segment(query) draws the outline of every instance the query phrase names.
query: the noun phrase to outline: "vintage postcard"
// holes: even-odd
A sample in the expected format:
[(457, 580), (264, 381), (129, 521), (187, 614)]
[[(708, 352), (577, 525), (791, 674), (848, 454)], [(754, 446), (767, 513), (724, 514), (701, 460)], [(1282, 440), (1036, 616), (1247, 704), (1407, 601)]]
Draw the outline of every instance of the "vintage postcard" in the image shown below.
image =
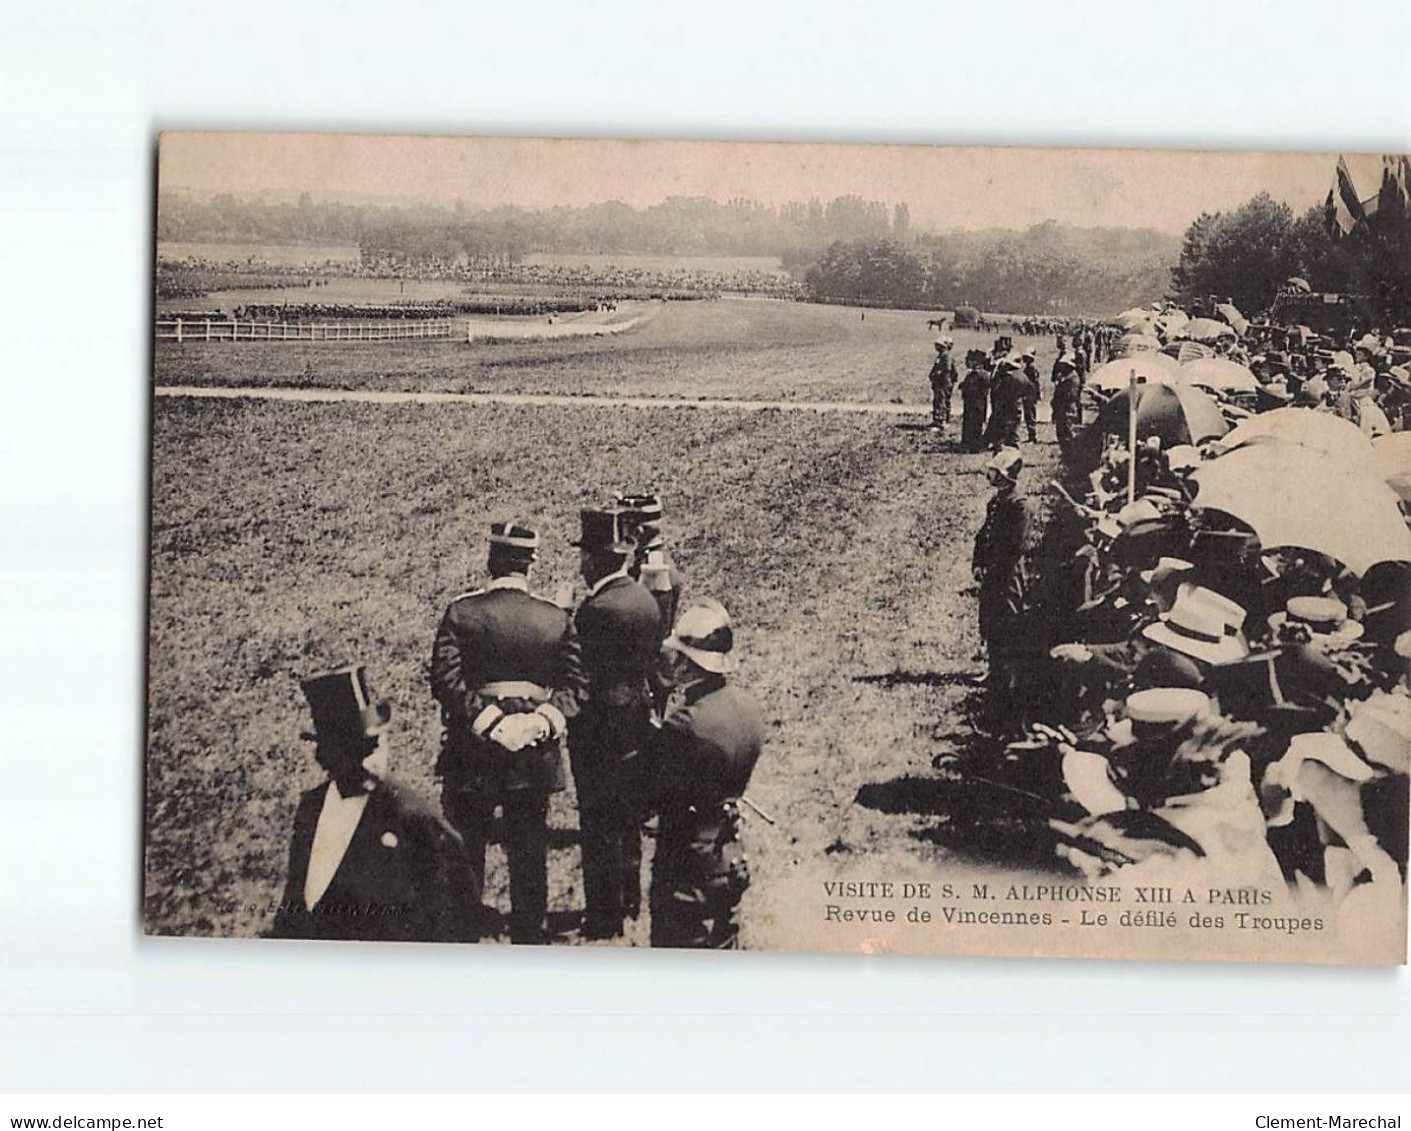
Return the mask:
[(156, 216), (144, 925), (154, 935), (1374, 964), (1405, 962), (1411, 718), (1411, 162), (1404, 156), (174, 132), (160, 137)]

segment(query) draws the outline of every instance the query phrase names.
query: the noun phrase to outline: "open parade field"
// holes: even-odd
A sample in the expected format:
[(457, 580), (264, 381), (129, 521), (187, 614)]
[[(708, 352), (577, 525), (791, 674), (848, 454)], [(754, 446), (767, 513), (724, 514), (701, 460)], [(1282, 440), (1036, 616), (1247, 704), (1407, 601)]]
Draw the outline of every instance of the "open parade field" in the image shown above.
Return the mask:
[[(449, 599), (483, 581), (484, 534), (492, 518), (523, 513), (540, 525), (547, 545), (533, 582), (542, 593), (576, 583), (576, 511), (622, 488), (657, 486), (667, 502), (667, 536), (686, 578), (686, 597), (719, 596), (736, 617), (743, 681), (761, 699), (772, 733), (749, 794), (778, 824), (750, 818), (745, 836), (755, 878), (742, 911), (746, 947), (788, 946), (799, 938), (790, 903), (816, 878), (875, 877), (879, 864), (924, 870), (969, 846), (934, 800), (932, 758), (967, 741), (978, 643), (968, 557), (988, 496), (978, 457), (907, 418), (732, 409), (268, 403), (162, 398), (155, 403), (145, 921), (155, 932), (251, 935), (271, 925), (264, 909), (281, 894), (288, 834), (299, 792), (319, 782), (297, 680), (311, 672), (361, 659), (394, 705), (392, 745), (395, 772), (430, 794), (440, 724), (424, 675), (436, 624)], [(158, 347), (158, 383), (287, 385), (308, 366), (319, 383), (362, 388), (457, 388), (834, 399), (923, 399), (930, 338), (924, 316), (759, 302), (670, 305), (653, 324), (618, 340), (528, 347), (384, 346)], [(566, 929), (582, 904), (572, 791), (555, 799), (550, 877), (553, 925)], [(1035, 485), (1053, 471), (1057, 452), (1048, 426), (1026, 451)], [(492, 848), (488, 900), (507, 908), (507, 871)], [(646, 943), (645, 916), (629, 941)]]
[[(666, 303), (643, 327), (614, 340), (585, 339), (518, 344), (392, 342), (372, 344), (317, 343), (157, 344), (154, 374), (158, 385), (310, 386), (347, 389), (734, 398), (768, 400), (830, 400), (929, 403), (928, 372), (935, 335), (924, 311), (859, 311), (855, 308), (755, 299), (725, 298), (713, 301)], [(951, 330), (958, 365), (969, 348), (990, 348), (993, 334)], [(1015, 346), (1035, 345), (1041, 372), (1047, 374), (1057, 353), (1052, 336), (1030, 339), (1015, 336)]]

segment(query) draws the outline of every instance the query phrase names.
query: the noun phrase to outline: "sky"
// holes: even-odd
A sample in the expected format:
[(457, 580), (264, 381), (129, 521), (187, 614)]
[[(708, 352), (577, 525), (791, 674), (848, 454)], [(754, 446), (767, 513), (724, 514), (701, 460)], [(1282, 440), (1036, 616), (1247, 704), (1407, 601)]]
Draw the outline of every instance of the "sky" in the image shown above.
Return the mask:
[[(677, 194), (727, 200), (741, 195), (770, 204), (850, 194), (909, 206), (913, 225), (934, 229), (1023, 227), (1049, 219), (1081, 226), (1148, 227), (1180, 233), (1200, 211), (1229, 210), (1263, 189), (1300, 211), (1325, 198), (1335, 169), (1336, 154), (1134, 150), (984, 148), (886, 145), (698, 142), (296, 134), (165, 132), (159, 146), (159, 187), (206, 196), (225, 191), (241, 197), (266, 192), (332, 197), (490, 206), (508, 203), (531, 209), (619, 200), (640, 208)], [(1348, 160), (1361, 196), (1374, 195), (1380, 182), (1380, 156), (1349, 154)]]

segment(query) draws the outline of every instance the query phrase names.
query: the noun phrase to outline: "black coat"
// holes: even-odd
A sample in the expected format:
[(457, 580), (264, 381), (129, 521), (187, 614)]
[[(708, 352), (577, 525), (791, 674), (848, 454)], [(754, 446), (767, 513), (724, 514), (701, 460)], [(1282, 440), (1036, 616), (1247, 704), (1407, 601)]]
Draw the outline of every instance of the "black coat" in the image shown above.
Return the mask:
[(348, 847), (326, 891), (312, 909), (305, 907), (304, 894), (310, 855), (328, 784), (304, 792), (295, 814), (285, 889), (271, 935), (282, 938), (391, 941), (458, 941), (471, 938), (472, 914), (479, 901), (458, 836), (420, 796), (386, 779), (371, 794)]

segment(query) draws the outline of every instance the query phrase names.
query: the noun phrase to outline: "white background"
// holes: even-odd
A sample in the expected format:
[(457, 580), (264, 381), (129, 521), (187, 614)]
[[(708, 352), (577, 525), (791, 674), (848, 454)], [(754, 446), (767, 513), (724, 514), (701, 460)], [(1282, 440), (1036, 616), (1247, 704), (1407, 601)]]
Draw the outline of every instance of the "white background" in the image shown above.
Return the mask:
[(141, 939), (137, 923), (152, 184), (155, 129), (170, 126), (746, 138), (1411, 150), (1411, 5), (1302, 3), (1058, 4), (577, 4), (364, 2), (324, 6), (267, 2), (112, 4), (27, 1), (6, 6), (0, 40), (0, 367), (5, 391), (0, 486), (0, 1090), (290, 1090), (523, 1088), (1365, 1090), (1407, 1088), (1411, 982), (1405, 971), (841, 957), (298, 946)]

